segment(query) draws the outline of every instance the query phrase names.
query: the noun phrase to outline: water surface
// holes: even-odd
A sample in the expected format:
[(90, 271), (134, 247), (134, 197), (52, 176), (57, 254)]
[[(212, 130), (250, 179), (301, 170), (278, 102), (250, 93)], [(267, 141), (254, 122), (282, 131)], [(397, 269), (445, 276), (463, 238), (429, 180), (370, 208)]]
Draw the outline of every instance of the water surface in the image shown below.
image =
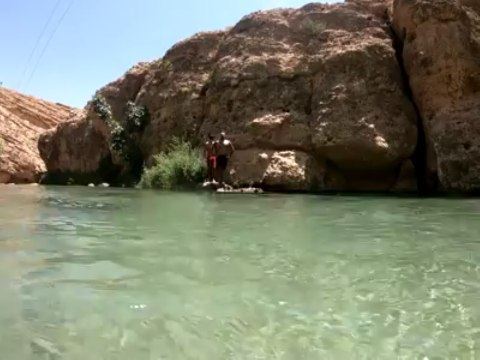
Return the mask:
[(480, 200), (282, 195), (233, 195), (155, 192), (113, 189), (2, 186), (0, 191), (0, 351), (2, 360), (43, 359), (376, 359), (480, 359)]

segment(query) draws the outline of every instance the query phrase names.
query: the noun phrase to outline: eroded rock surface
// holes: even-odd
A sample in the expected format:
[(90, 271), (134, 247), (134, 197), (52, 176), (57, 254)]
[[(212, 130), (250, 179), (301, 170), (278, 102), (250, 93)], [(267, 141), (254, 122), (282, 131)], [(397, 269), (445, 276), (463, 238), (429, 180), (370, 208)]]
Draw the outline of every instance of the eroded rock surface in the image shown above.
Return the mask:
[[(40, 137), (38, 145), (41, 155), (47, 166), (49, 175), (45, 182), (62, 183), (71, 182), (80, 184), (97, 183), (104, 181), (111, 183), (117, 183), (126, 179), (120, 179), (124, 173), (127, 166), (123, 158), (112, 149), (112, 132), (105, 119), (101, 119), (92, 101), (87, 105), (82, 113), (57, 127), (45, 133)], [(128, 101), (134, 101), (147, 76), (150, 63), (140, 63), (128, 71), (123, 77), (105, 86), (97, 92), (106, 100), (111, 112), (111, 119), (124, 121)]]
[[(209, 133), (216, 134), (224, 130), (233, 138), (238, 151), (232, 159), (229, 170), (231, 181), (241, 186), (261, 186), (278, 190), (397, 190), (399, 181), (403, 184), (415, 183), (414, 174), (404, 170), (417, 144), (417, 133), (415, 112), (404, 90), (400, 67), (397, 61), (387, 20), (390, 1), (353, 0), (340, 5), (309, 4), (300, 9), (282, 9), (254, 13), (245, 17), (230, 30), (198, 34), (173, 46), (161, 60), (140, 65), (98, 92), (109, 103), (113, 117), (121, 123), (126, 121), (127, 101), (147, 108), (150, 116), (148, 125), (133, 138), (146, 165), (176, 135), (198, 143)], [(40, 148), (50, 172), (83, 180), (125, 172), (128, 167), (111, 149), (111, 137), (104, 123), (90, 103), (83, 119), (63, 125), (42, 137)]]
[(418, 106), (425, 131), (427, 159), (427, 175), (431, 187), (435, 187), (437, 177), (440, 191), (457, 192), (480, 192), (480, 2), (476, 0), (396, 0), (394, 4), (393, 20), (396, 32), (403, 42), (403, 58), (409, 78), (414, 100)]
[(0, 148), (0, 183), (30, 183), (38, 181), (41, 174), (46, 171), (45, 165), (40, 156), (37, 145), (40, 134), (73, 116), (77, 110), (60, 104), (56, 104), (21, 94), (5, 88), (0, 88)]

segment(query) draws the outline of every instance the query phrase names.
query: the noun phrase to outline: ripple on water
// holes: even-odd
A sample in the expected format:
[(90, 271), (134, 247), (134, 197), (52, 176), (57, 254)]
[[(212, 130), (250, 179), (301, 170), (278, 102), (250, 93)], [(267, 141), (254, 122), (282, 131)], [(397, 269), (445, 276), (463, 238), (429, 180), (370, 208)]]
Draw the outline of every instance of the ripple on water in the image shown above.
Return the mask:
[(207, 359), (294, 359), (447, 358), (474, 359), (480, 357), (480, 243), (479, 200), (405, 199), (375, 197), (303, 196), (222, 197), (205, 194), (140, 192), (109, 189), (47, 188), (25, 189), (19, 186), (16, 191), (0, 190), (0, 199), (10, 206), (0, 208), (0, 260), (0, 348), (16, 359), (58, 358), (81, 359), (90, 357), (124, 359), (158, 358)]

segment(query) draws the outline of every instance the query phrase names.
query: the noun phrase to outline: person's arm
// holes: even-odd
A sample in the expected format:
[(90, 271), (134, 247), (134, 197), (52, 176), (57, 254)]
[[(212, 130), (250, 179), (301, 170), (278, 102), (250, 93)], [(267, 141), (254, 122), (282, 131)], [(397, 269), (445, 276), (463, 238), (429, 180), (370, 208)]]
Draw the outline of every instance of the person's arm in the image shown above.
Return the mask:
[(204, 144), (203, 151), (204, 158), (208, 160), (208, 151), (207, 144)]
[(234, 143), (230, 141), (229, 145), (230, 149), (230, 156), (235, 152), (235, 148), (233, 144)]

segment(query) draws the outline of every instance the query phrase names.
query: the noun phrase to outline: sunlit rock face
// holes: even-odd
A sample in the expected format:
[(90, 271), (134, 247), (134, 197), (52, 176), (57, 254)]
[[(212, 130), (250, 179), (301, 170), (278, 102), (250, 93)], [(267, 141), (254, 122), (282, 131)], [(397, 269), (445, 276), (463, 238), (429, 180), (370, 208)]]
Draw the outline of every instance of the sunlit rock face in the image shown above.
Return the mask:
[(56, 104), (21, 94), (5, 88), (0, 88), (0, 183), (30, 183), (37, 182), (46, 170), (45, 165), (40, 156), (37, 145), (40, 134), (75, 115), (77, 110), (60, 104)]
[[(417, 120), (413, 105), (406, 94), (401, 68), (397, 60), (388, 19), (389, 1), (358, 1), (336, 5), (310, 4), (298, 9), (280, 9), (249, 14), (229, 30), (199, 34), (177, 44), (158, 61), (142, 64), (132, 69), (123, 77), (99, 90), (110, 106), (113, 117), (120, 122), (125, 121), (128, 101), (147, 108), (150, 116), (148, 124), (134, 138), (145, 165), (151, 163), (152, 157), (164, 148), (173, 137), (180, 136), (199, 144), (209, 133), (216, 134), (225, 130), (238, 150), (231, 160), (228, 171), (231, 182), (239, 186), (252, 185), (276, 190), (297, 191), (345, 190), (350, 191), (410, 191), (416, 188), (415, 171), (408, 171), (417, 142)], [(88, 104), (84, 118), (61, 126), (41, 138), (40, 147), (49, 171), (58, 175), (64, 174), (86, 180), (85, 174), (101, 177), (124, 173), (128, 167), (110, 149), (111, 138), (93, 106)], [(73, 139), (81, 139), (81, 147)]]

